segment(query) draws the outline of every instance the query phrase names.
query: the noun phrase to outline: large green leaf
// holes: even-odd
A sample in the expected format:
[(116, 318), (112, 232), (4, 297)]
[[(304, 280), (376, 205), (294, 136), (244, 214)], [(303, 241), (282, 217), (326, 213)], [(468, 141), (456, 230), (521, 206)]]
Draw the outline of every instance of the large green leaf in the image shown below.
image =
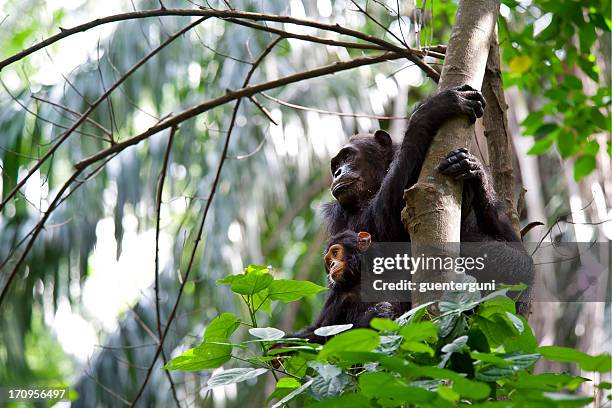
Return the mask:
[(604, 373), (612, 371), (612, 356), (609, 354), (603, 354), (592, 356), (586, 353), (566, 347), (552, 346), (543, 346), (537, 348), (537, 352), (541, 354), (545, 358), (549, 360), (561, 362), (571, 362), (576, 363), (584, 370)]
[(269, 285), (268, 292), (270, 299), (285, 302), (290, 302), (298, 300), (304, 297), (313, 295), (319, 292), (328, 289), (308, 281), (292, 280), (275, 280)]
[(369, 329), (355, 329), (340, 334), (334, 337), (324, 345), (323, 349), (319, 353), (319, 358), (325, 358), (335, 353), (351, 351), (371, 351), (379, 345), (380, 341), (379, 336), (377, 332)]

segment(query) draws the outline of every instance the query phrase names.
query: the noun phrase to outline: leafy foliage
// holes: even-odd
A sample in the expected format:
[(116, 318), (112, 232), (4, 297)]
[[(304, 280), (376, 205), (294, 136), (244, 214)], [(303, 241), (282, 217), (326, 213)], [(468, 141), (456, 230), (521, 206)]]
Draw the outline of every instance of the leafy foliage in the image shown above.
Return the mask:
[(602, 147), (594, 135), (601, 133), (608, 134), (612, 131), (610, 112), (611, 95), (608, 80), (609, 76), (603, 56), (609, 48), (612, 23), (610, 19), (610, 2), (596, 0), (577, 2), (571, 0), (549, 1), (535, 1), (525, 6), (514, 0), (504, 0), (512, 12), (500, 20), (500, 44), (503, 50), (502, 57), (509, 69), (504, 75), (504, 87), (518, 86), (522, 90), (541, 97), (541, 106), (535, 107), (522, 123), (524, 134), (535, 137), (535, 142), (529, 154), (542, 155), (555, 144), (562, 158), (574, 158), (574, 176), (577, 181), (595, 169), (597, 153), (606, 147), (609, 155), (609, 145)]
[[(231, 354), (238, 360), (251, 363), (251, 367), (227, 369), (213, 375), (208, 382), (209, 387), (232, 384), (260, 376), (270, 370), (286, 375), (277, 379), (276, 388), (267, 401), (278, 400), (272, 407), (278, 407), (299, 398), (308, 407), (354, 406), (363, 407), (399, 407), (407, 405), (419, 407), (490, 406), (519, 407), (528, 406), (577, 407), (589, 404), (594, 399), (575, 392), (586, 379), (564, 373), (533, 374), (532, 369), (538, 358), (578, 364), (582, 370), (604, 373), (612, 371), (612, 356), (605, 354), (594, 356), (569, 348), (551, 346), (537, 347), (532, 330), (523, 317), (516, 314), (513, 300), (506, 296), (507, 288), (481, 298), (477, 293), (469, 303), (460, 303), (459, 298), (439, 303), (442, 315), (432, 316), (424, 306), (411, 310), (396, 320), (374, 319), (371, 323), (372, 329), (364, 328), (351, 329), (349, 325), (324, 327), (318, 330), (320, 335), (335, 335), (324, 345), (311, 344), (301, 339), (283, 338), (283, 331), (270, 327), (249, 329), (249, 333), (258, 339), (231, 344), (229, 337), (235, 330), (239, 321), (234, 315), (223, 313), (208, 325), (203, 343), (174, 359), (164, 368), (174, 370), (191, 370), (202, 364), (202, 355), (208, 353), (204, 368), (218, 368), (228, 360), (227, 349), (214, 348), (221, 346), (247, 353), (254, 342), (261, 344), (262, 355), (249, 358)], [(232, 289), (247, 305), (252, 325), (256, 326), (256, 308), (251, 299), (258, 293), (266, 291), (278, 282), (291, 291), (294, 300), (324, 288), (306, 282), (275, 280), (264, 267), (248, 266), (245, 273), (220, 280), (219, 284), (230, 284)], [(248, 295), (241, 285), (231, 286), (239, 281), (268, 283), (249, 286)], [(210, 342), (212, 334), (224, 344)], [(609, 383), (601, 383), (601, 389), (609, 389)]]

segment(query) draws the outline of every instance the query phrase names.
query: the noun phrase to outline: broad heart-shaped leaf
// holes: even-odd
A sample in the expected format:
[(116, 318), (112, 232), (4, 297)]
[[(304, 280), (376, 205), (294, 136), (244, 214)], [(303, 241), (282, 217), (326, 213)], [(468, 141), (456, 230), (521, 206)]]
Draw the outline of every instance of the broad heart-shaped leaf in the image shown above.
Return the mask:
[(422, 322), (418, 322), (409, 324), (401, 328), (400, 335), (404, 337), (405, 341), (414, 341), (418, 342), (423, 341), (430, 339), (436, 339), (438, 334), (438, 328), (433, 322), (427, 321)]
[(399, 401), (410, 403), (424, 403), (430, 401), (435, 398), (435, 394), (425, 389), (408, 385), (391, 374), (384, 372), (368, 372), (360, 375), (359, 380), (359, 386), (362, 393), (371, 398), (392, 398)]
[(232, 291), (242, 295), (253, 295), (267, 288), (273, 282), (274, 278), (268, 272), (268, 268), (263, 269), (252, 269), (249, 273), (236, 275), (231, 275), (221, 280), (218, 280), (217, 283), (222, 284), (229, 284)]
[(228, 369), (218, 373), (214, 374), (208, 381), (208, 386), (213, 387), (226, 385), (241, 382), (261, 375), (267, 372), (269, 369), (261, 368), (254, 369), (250, 368), (234, 368), (232, 369)]
[(236, 316), (231, 313), (223, 313), (211, 321), (211, 322), (206, 328), (204, 334), (204, 342), (227, 342), (230, 336), (239, 326), (240, 322)]
[(264, 328), (253, 328), (249, 329), (249, 333), (254, 336), (264, 340), (268, 340), (270, 341), (280, 339), (284, 337), (285, 333), (278, 329), (271, 327), (266, 327)]
[(370, 322), (371, 327), (380, 331), (395, 331), (399, 330), (400, 326), (399, 323), (396, 322), (392, 320), (380, 318), (373, 318)]
[(325, 358), (330, 355), (340, 352), (353, 351), (371, 351), (379, 345), (380, 340), (377, 332), (369, 329), (356, 329), (339, 334), (326, 343), (319, 354), (319, 358)]
[(552, 346), (543, 346), (537, 348), (537, 352), (541, 354), (545, 358), (549, 360), (563, 362), (570, 362), (577, 363), (580, 367), (582, 369), (586, 371), (602, 372), (603, 373), (612, 371), (612, 356), (609, 354), (603, 354), (592, 356), (586, 353), (566, 347)]
[(181, 355), (171, 360), (167, 365), (162, 368), (166, 369), (173, 370), (191, 371), (218, 368), (230, 359), (231, 355), (232, 347), (227, 345), (213, 344), (209, 344), (203, 343), (203, 344), (195, 348), (190, 349)]
[(236, 330), (240, 323), (236, 316), (230, 313), (223, 313), (211, 321), (205, 330), (204, 335), (204, 340), (201, 345), (188, 350), (181, 355), (171, 360), (164, 368), (174, 370), (182, 370), (186, 371), (218, 368), (230, 359), (233, 346), (224, 344), (215, 344), (229, 342), (229, 336)]
[(498, 380), (512, 376), (519, 371), (527, 368), (534, 364), (540, 357), (538, 353), (528, 354), (506, 353), (508, 354), (501, 354), (498, 356), (503, 358), (511, 364), (504, 367), (497, 365), (488, 365), (481, 368), (477, 368), (476, 377), (477, 379), (488, 382), (494, 382)]
[(285, 302), (290, 302), (298, 300), (306, 296), (309, 296), (328, 289), (308, 281), (292, 280), (282, 280), (275, 280), (269, 285), (268, 292), (270, 299)]
[(550, 373), (538, 374), (536, 375), (525, 372), (519, 372), (515, 378), (505, 381), (508, 383), (514, 388), (521, 389), (534, 389), (544, 391), (556, 391), (565, 388), (570, 390), (574, 390), (587, 379), (581, 377), (577, 377), (563, 373), (556, 374)]
[(575, 180), (579, 180), (583, 177), (591, 173), (591, 171), (596, 167), (596, 161), (595, 156), (589, 155), (582, 155), (575, 161), (574, 166), (574, 176)]
[(324, 337), (328, 336), (332, 336), (340, 333), (350, 329), (354, 326), (351, 322), (351, 324), (339, 325), (324, 326), (316, 329), (314, 332), (316, 335)]
[(310, 389), (316, 399), (321, 399), (334, 397), (342, 393), (349, 382), (349, 377), (338, 367), (334, 365), (321, 363), (316, 361), (311, 361), (307, 364), (314, 369), (319, 375), (315, 377)]

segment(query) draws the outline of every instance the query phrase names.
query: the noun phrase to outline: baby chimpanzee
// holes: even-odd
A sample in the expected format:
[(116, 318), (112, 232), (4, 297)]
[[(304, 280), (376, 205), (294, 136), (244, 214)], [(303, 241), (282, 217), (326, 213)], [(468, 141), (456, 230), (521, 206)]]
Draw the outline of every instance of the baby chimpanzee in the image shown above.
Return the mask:
[(375, 317), (386, 318), (395, 318), (408, 309), (408, 303), (372, 302), (363, 302), (360, 295), (361, 275), (361, 256), (371, 245), (371, 235), (365, 231), (357, 233), (347, 230), (333, 236), (329, 241), (324, 256), (325, 266), (328, 278), (329, 292), (323, 308), (319, 316), (313, 324), (299, 332), (290, 336), (304, 338), (316, 343), (325, 343), (326, 339), (313, 333), (316, 329), (325, 326), (347, 324), (353, 324), (353, 328), (368, 327), (371, 319)]

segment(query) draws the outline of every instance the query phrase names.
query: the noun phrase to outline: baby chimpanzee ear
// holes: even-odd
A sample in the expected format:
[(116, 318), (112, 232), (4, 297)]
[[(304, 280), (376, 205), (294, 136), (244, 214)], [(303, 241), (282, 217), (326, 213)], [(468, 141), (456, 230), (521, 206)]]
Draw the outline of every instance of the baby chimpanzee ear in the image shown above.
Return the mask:
[(359, 251), (364, 252), (370, 247), (371, 243), (371, 235), (367, 232), (362, 231), (358, 233), (358, 240), (357, 247)]
[(379, 129), (374, 134), (374, 136), (375, 140), (383, 146), (388, 147), (392, 145), (392, 141), (391, 137), (386, 131)]

